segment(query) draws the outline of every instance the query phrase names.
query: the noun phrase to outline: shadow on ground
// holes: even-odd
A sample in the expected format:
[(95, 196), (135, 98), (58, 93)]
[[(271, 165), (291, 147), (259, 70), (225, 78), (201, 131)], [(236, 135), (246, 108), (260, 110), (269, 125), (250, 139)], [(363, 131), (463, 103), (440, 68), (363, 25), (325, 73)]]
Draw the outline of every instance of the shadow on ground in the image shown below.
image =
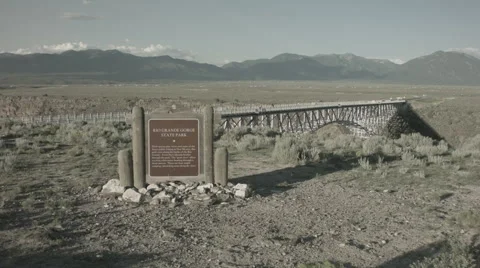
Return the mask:
[[(449, 243), (447, 240), (438, 241), (405, 253), (399, 256), (381, 264), (374, 268), (407, 268), (415, 263), (423, 260), (427, 258), (433, 258), (440, 254), (449, 250)], [(345, 263), (334, 261), (329, 261), (337, 267), (358, 268), (349, 263)], [(476, 257), (480, 251), (480, 245), (471, 248), (471, 254)], [(476, 263), (476, 267), (480, 267), (480, 261), (477, 256)], [(447, 267), (442, 265), (441, 267)]]
[(25, 268), (29, 267), (62, 268), (66, 267), (71, 268), (96, 267), (96, 268), (107, 267), (130, 267), (135, 266), (139, 267), (143, 262), (160, 261), (158, 255), (154, 256), (153, 254), (138, 254), (116, 253), (109, 252), (107, 253), (97, 253), (93, 252), (81, 253), (76, 253), (57, 251), (53, 251), (49, 252), (42, 252), (11, 257), (0, 259), (0, 267), (9, 268)]
[[(293, 184), (309, 180), (321, 176), (341, 171), (347, 171), (358, 167), (360, 157), (358, 157), (353, 154), (345, 155), (325, 154), (320, 157), (322, 160), (318, 162), (314, 162), (303, 165), (281, 169), (269, 172), (230, 179), (229, 181), (235, 184), (238, 183), (246, 183), (251, 185), (255, 189), (255, 193), (264, 197), (276, 193), (281, 193), (293, 188), (294, 188)], [(381, 155), (384, 159), (385, 163), (394, 161), (397, 158)], [(376, 161), (379, 155), (373, 155), (368, 157), (371, 163)]]
[(433, 257), (438, 254), (442, 252), (448, 246), (448, 242), (445, 240), (435, 242), (406, 253), (401, 255), (382, 264), (375, 268), (389, 268), (404, 267), (408, 267), (414, 263), (423, 260), (424, 258), (428, 258)]

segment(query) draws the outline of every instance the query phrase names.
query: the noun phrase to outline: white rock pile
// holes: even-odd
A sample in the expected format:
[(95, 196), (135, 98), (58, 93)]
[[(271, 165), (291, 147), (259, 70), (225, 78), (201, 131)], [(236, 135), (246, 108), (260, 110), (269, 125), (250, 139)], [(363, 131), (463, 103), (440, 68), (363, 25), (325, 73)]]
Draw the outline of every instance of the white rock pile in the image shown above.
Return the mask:
[(169, 205), (171, 208), (179, 205), (187, 205), (192, 203), (215, 204), (227, 204), (237, 198), (242, 199), (249, 198), (252, 194), (252, 188), (247, 184), (235, 184), (229, 183), (225, 186), (218, 185), (210, 183), (202, 183), (194, 182), (190, 183), (176, 182), (168, 182), (157, 184), (150, 184), (145, 188), (140, 189), (123, 187), (118, 179), (112, 179), (102, 186), (101, 194), (106, 195), (112, 195), (116, 197), (120, 200), (136, 203), (149, 203), (152, 205)]

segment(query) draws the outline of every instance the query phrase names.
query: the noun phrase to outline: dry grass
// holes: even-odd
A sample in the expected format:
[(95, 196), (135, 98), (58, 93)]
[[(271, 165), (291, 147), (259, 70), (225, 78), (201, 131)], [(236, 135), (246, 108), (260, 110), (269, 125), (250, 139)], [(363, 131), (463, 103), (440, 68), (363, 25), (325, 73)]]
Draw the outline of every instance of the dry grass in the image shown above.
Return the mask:
[(17, 167), (18, 163), (18, 153), (15, 151), (7, 151), (0, 153), (0, 170), (1, 170), (8, 173), (11, 172)]
[(469, 157), (480, 158), (480, 134), (466, 140), (463, 144), (453, 151), (452, 155), (456, 157)]
[[(273, 162), (295, 165), (321, 161), (332, 154), (338, 156), (338, 162), (344, 161), (349, 157), (354, 156), (361, 172), (355, 172), (373, 181), (374, 172), (391, 185), (397, 179), (416, 177), (420, 182), (432, 180), (432, 170), (437, 169), (439, 174), (449, 172), (455, 176), (466, 167), (466, 163), (472, 155), (465, 155), (460, 159), (455, 158), (444, 143), (435, 143), (430, 139), (416, 135), (403, 135), (399, 140), (389, 140), (383, 137), (375, 137), (364, 139), (345, 134), (326, 138), (321, 132), (298, 135), (288, 134), (281, 135), (270, 129), (249, 129), (243, 128), (222, 134), (217, 144), (226, 144), (233, 150), (240, 152), (264, 149)], [(45, 191), (26, 197), (21, 194), (23, 190), (11, 190), (9, 200), (17, 200), (23, 210), (33, 210), (39, 206), (49, 215), (55, 215), (52, 223), (61, 222), (68, 210), (75, 206), (75, 200), (71, 198), (71, 191), (87, 191), (88, 187), (108, 176), (103, 168), (113, 166), (106, 159), (116, 159), (114, 154), (118, 149), (129, 145), (131, 140), (129, 127), (119, 124), (72, 124), (64, 126), (31, 125), (13, 125), (5, 131), (16, 136), (19, 148), (13, 151), (2, 148), (2, 161), (14, 171), (19, 161), (19, 150), (25, 152), (34, 152), (38, 150), (42, 155), (41, 161), (48, 162), (48, 154), (42, 149), (49, 148), (53, 149), (53, 153), (61, 153), (66, 162), (70, 162), (68, 174), (75, 178), (82, 177), (80, 181), (70, 181), (62, 186), (48, 185), (54, 191)], [(470, 255), (460, 249), (451, 249), (441, 255), (415, 263), (411, 268), (436, 267), (458, 267), (445, 265), (460, 264), (468, 266)], [(479, 221), (478, 214), (471, 213), (459, 217), (462, 226), (474, 228)], [(342, 267), (331, 263), (325, 262), (320, 264), (309, 264), (301, 267)], [(475, 142), (467, 141), (464, 148), (475, 149)], [(85, 159), (99, 161), (97, 170)], [(58, 145), (69, 145), (64, 151)], [(444, 170), (439, 169), (443, 164)], [(50, 183), (51, 179), (44, 179)], [(65, 185), (71, 188), (66, 190)], [(86, 169), (89, 173), (84, 173)]]

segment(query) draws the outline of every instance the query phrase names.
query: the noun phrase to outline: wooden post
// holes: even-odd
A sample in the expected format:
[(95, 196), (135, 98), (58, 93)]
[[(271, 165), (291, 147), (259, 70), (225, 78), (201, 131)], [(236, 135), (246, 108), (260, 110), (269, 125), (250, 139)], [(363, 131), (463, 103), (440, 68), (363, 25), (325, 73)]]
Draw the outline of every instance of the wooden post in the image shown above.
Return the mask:
[(118, 152), (118, 170), (119, 178), (121, 186), (127, 187), (131, 187), (134, 186), (133, 173), (133, 164), (132, 153), (131, 149), (123, 149)]
[(223, 147), (222, 148), (218, 148), (215, 152), (214, 163), (214, 175), (215, 183), (220, 185), (225, 186), (227, 185), (228, 177), (228, 152), (227, 148)]
[(135, 106), (132, 112), (133, 116), (132, 125), (132, 136), (133, 158), (134, 186), (138, 189), (144, 188), (146, 183), (146, 170), (145, 141), (145, 120), (144, 109), (141, 107)]
[(214, 183), (213, 164), (214, 159), (213, 150), (213, 130), (214, 112), (212, 106), (209, 105), (204, 108), (204, 157), (204, 169), (205, 179), (207, 183)]

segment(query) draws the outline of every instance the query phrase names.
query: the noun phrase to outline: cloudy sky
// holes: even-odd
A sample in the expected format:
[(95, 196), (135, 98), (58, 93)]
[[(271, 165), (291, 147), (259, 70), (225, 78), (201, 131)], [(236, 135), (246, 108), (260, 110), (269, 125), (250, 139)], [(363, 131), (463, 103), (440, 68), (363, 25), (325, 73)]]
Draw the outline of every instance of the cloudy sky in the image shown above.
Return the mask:
[(480, 0), (474, 0), (337, 0), (333, 1), (307, 0), (135, 0), (0, 0), (0, 52), (28, 53), (37, 52), (55, 53), (70, 49), (98, 48), (103, 49), (114, 48), (134, 54), (143, 56), (168, 54), (174, 57), (216, 64), (232, 61), (260, 58), (268, 58), (286, 52), (308, 55), (335, 53), (352, 53), (366, 57), (404, 61), (439, 50), (461, 50), (480, 57)]

